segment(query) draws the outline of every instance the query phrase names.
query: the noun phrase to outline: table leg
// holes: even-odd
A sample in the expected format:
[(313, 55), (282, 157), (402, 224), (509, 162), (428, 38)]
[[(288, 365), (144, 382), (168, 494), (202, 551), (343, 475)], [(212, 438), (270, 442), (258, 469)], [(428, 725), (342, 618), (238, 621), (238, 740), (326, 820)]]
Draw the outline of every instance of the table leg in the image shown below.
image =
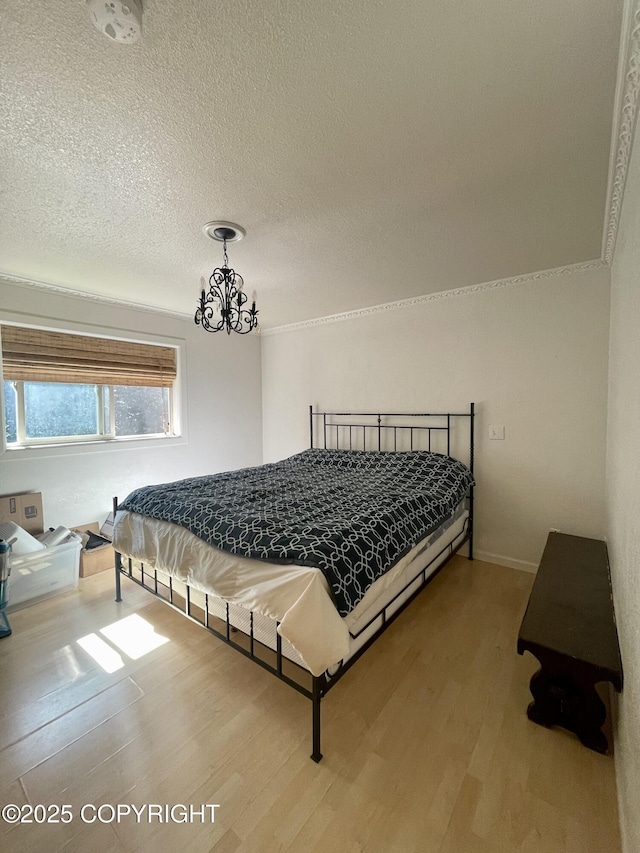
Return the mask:
[(573, 672), (569, 660), (560, 656), (536, 655), (540, 661), (542, 667), (533, 676), (530, 683), (530, 690), (534, 700), (528, 707), (527, 714), (530, 720), (545, 727), (560, 726), (576, 734), (584, 745), (604, 755), (608, 750), (608, 742), (601, 728), (606, 719), (606, 708), (595, 688), (595, 674), (583, 666), (577, 666)]

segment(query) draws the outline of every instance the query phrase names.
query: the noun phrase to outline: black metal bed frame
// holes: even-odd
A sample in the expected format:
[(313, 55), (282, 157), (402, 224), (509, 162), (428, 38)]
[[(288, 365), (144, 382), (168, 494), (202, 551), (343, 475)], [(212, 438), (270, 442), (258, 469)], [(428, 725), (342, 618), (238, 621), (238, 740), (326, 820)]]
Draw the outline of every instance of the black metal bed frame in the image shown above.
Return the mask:
[[(241, 653), (312, 701), (312, 758), (316, 763), (322, 759), (320, 702), (326, 694), (441, 570), (467, 541), (469, 546), (468, 559), (473, 560), (473, 518), (474, 498), (472, 485), (467, 493), (468, 517), (462, 532), (447, 545), (378, 612), (351, 637), (356, 639), (382, 616), (382, 625), (345, 663), (341, 662), (335, 672), (314, 676), (306, 669), (283, 655), (281, 638), (276, 626), (275, 665), (272, 661), (275, 651), (254, 637), (254, 612), (249, 610), (249, 634), (230, 623), (230, 603), (225, 601), (225, 620), (209, 612), (209, 595), (204, 593), (204, 608), (191, 603), (191, 589), (186, 584), (184, 596), (175, 591), (170, 575), (168, 585), (159, 579), (156, 568), (145, 571), (144, 563), (134, 569), (134, 561), (129, 557), (124, 566), (121, 553), (115, 551), (115, 574), (116, 602), (121, 602), (121, 576), (143, 587)], [(469, 418), (469, 467), (473, 475), (474, 463), (474, 402), (465, 413), (367, 413), (315, 412), (309, 406), (310, 446), (314, 449), (314, 419), (321, 419), (322, 447), (326, 449), (329, 444), (340, 450), (340, 438), (348, 429), (349, 449), (353, 449), (354, 430), (362, 430), (362, 449), (366, 450), (367, 436), (373, 430), (376, 451), (391, 443), (387, 438), (392, 435), (393, 450), (397, 449), (399, 432), (402, 437), (409, 431), (409, 449), (414, 450), (414, 431), (427, 432), (429, 451), (432, 443), (430, 434), (446, 432), (446, 450), (450, 455), (452, 419)], [(394, 612), (388, 613), (393, 604), (420, 578), (420, 584)], [(284, 672), (284, 665), (312, 683), (309, 687)], [(412, 418), (411, 424), (383, 423), (383, 419)], [(444, 560), (427, 576), (427, 570), (445, 554)], [(118, 507), (118, 499), (113, 498), (114, 520)], [(347, 421), (340, 423), (339, 418), (358, 418), (356, 422)], [(429, 419), (429, 425), (423, 425), (419, 420)], [(361, 424), (366, 419), (374, 420)]]

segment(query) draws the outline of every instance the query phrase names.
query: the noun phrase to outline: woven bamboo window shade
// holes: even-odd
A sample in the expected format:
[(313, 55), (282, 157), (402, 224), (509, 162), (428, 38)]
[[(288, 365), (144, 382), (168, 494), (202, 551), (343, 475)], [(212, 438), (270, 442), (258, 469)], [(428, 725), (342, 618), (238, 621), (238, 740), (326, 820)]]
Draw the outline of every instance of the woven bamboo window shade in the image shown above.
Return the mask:
[(174, 348), (19, 327), (3, 325), (1, 329), (3, 370), (4, 379), (28, 381), (137, 386), (171, 387), (176, 377), (176, 353)]

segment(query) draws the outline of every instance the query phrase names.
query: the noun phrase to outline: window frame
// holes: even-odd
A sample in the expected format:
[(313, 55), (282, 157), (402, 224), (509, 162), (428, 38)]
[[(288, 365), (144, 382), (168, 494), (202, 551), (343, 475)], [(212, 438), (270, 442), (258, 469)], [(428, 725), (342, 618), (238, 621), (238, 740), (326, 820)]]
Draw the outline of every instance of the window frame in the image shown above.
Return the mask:
[[(75, 454), (100, 450), (116, 450), (138, 442), (146, 448), (165, 447), (169, 444), (183, 444), (187, 442), (185, 400), (182, 391), (186, 383), (185, 358), (185, 339), (105, 327), (92, 326), (91, 331), (81, 324), (69, 323), (52, 325), (50, 320), (31, 318), (28, 323), (23, 316), (14, 318), (8, 313), (0, 312), (0, 325), (11, 325), (125, 342), (172, 347), (176, 352), (176, 378), (169, 390), (168, 416), (171, 432), (121, 436), (115, 436), (115, 408), (112, 404), (109, 411), (111, 432), (85, 436), (44, 437), (29, 439), (24, 435), (24, 391), (23, 386), (16, 396), (16, 443), (7, 444), (5, 413), (5, 379), (2, 368), (1, 329), (0, 334), (0, 422), (2, 426), (0, 433), (0, 456), (6, 452), (14, 459), (63, 454)], [(104, 396), (100, 392), (97, 396), (98, 402), (98, 427), (104, 429)], [(112, 403), (115, 386), (86, 383), (110, 389)], [(7, 380), (18, 386), (23, 384), (23, 380)], [(22, 419), (22, 436), (20, 431)]]
[[(115, 385), (104, 385), (92, 383), (96, 390), (96, 421), (99, 431), (95, 433), (54, 436), (45, 436), (30, 438), (26, 435), (26, 418), (27, 414), (25, 406), (24, 380), (3, 380), (2, 394), (4, 395), (4, 382), (13, 383), (16, 400), (16, 442), (8, 442), (5, 435), (6, 449), (10, 450), (41, 446), (87, 443), (99, 441), (125, 441), (135, 439), (159, 439), (176, 437), (172, 430), (166, 432), (137, 434), (115, 435), (116, 423)], [(169, 388), (167, 421), (171, 429), (173, 423), (173, 388)], [(105, 428), (105, 411), (108, 398), (109, 424), (110, 428), (108, 433)], [(152, 387), (150, 386), (134, 386), (138, 387)], [(3, 426), (6, 424), (3, 416)]]

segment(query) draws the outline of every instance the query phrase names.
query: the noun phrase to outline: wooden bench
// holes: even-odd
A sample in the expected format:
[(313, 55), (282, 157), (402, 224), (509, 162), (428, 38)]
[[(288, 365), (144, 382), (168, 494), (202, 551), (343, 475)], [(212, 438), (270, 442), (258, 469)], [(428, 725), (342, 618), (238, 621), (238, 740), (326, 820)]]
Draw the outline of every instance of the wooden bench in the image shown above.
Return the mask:
[(595, 688), (597, 682), (610, 682), (619, 693), (623, 688), (623, 675), (612, 599), (607, 548), (603, 541), (550, 532), (520, 629), (517, 645), (518, 654), (530, 651), (542, 665), (530, 681), (530, 688), (534, 701), (529, 705), (527, 713), (530, 720), (547, 727), (559, 725), (575, 733), (584, 745), (601, 753), (607, 753), (607, 740), (601, 728), (606, 718), (606, 709)]

